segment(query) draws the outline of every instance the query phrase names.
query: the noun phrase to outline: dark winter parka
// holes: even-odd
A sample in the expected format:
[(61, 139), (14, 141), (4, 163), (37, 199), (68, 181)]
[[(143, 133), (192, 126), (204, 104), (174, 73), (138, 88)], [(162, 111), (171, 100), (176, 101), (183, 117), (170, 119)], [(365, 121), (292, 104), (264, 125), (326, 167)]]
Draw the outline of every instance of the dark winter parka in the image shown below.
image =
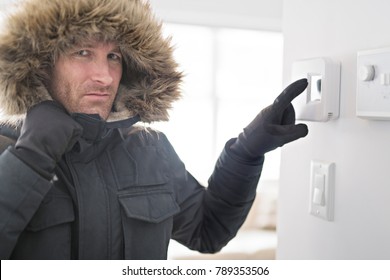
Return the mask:
[[(169, 106), (180, 96), (179, 89), (181, 74), (177, 71), (169, 40), (162, 36), (160, 23), (153, 18), (147, 3), (137, 0), (29, 0), (11, 14), (0, 37), (0, 163), (0, 259), (166, 259), (169, 239), (174, 239), (190, 248), (204, 252), (217, 252), (234, 236), (246, 217), (254, 198), (256, 186), (261, 172), (261, 163), (244, 163), (229, 151), (229, 141), (223, 151), (209, 180), (208, 188), (203, 187), (188, 173), (164, 134), (134, 125), (139, 119), (144, 122), (167, 120)], [(49, 181), (11, 153), (27, 110), (36, 104), (51, 98), (45, 86), (56, 57), (70, 46), (86, 38), (113, 41), (119, 45), (124, 59), (124, 71), (117, 97), (107, 123), (82, 113), (72, 116), (83, 128), (83, 135), (73, 149), (62, 157), (55, 170), (55, 176)]]

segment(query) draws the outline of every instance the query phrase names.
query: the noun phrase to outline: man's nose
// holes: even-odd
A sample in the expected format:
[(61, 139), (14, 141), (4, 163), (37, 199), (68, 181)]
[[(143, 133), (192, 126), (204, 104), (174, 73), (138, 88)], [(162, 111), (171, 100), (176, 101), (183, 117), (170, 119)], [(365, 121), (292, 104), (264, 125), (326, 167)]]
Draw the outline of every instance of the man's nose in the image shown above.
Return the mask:
[(109, 85), (113, 82), (113, 78), (111, 74), (109, 64), (107, 60), (96, 60), (93, 66), (93, 69), (92, 80), (99, 83), (104, 86), (108, 86)]

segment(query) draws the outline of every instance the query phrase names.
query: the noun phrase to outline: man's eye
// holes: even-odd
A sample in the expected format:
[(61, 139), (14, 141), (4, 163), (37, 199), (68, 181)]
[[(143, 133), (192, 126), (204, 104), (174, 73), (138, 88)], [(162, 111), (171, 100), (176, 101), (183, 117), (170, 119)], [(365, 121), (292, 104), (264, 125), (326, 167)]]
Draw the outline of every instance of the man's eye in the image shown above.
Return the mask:
[(82, 56), (86, 56), (90, 53), (86, 50), (80, 50), (76, 52), (75, 55)]
[(108, 58), (112, 60), (120, 62), (122, 61), (122, 57), (120, 55), (113, 53), (112, 53), (108, 55)]

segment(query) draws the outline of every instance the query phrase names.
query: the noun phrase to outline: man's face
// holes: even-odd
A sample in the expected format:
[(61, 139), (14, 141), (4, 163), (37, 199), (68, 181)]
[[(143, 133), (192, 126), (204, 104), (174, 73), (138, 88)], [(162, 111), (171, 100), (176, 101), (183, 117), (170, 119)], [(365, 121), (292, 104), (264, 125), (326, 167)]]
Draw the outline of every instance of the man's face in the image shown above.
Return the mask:
[(71, 113), (99, 114), (102, 119), (106, 120), (111, 110), (119, 85), (122, 74), (122, 56), (120, 50), (114, 43), (93, 42), (83, 45), (79, 45), (60, 55), (55, 63), (50, 82), (49, 88), (53, 99), (59, 102)]

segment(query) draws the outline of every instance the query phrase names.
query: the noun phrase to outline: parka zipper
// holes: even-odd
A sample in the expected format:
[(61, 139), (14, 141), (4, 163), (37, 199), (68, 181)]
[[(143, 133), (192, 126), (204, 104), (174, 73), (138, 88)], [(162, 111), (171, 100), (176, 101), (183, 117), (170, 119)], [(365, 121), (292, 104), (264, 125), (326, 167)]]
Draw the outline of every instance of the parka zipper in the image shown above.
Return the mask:
[(80, 215), (79, 217), (80, 210), (79, 212), (80, 207), (78, 197), (79, 197), (78, 188), (76, 188), (76, 179), (77, 177), (72, 167), (69, 154), (65, 154), (65, 159), (66, 167), (67, 165), (72, 180), (73, 186), (69, 186), (74, 188), (71, 192), (72, 193), (72, 197), (74, 197), (74, 202), (75, 218), (74, 225), (72, 228), (72, 236), (71, 240), (72, 252), (72, 259), (79, 259), (80, 253), (80, 245), (79, 247), (80, 239)]

